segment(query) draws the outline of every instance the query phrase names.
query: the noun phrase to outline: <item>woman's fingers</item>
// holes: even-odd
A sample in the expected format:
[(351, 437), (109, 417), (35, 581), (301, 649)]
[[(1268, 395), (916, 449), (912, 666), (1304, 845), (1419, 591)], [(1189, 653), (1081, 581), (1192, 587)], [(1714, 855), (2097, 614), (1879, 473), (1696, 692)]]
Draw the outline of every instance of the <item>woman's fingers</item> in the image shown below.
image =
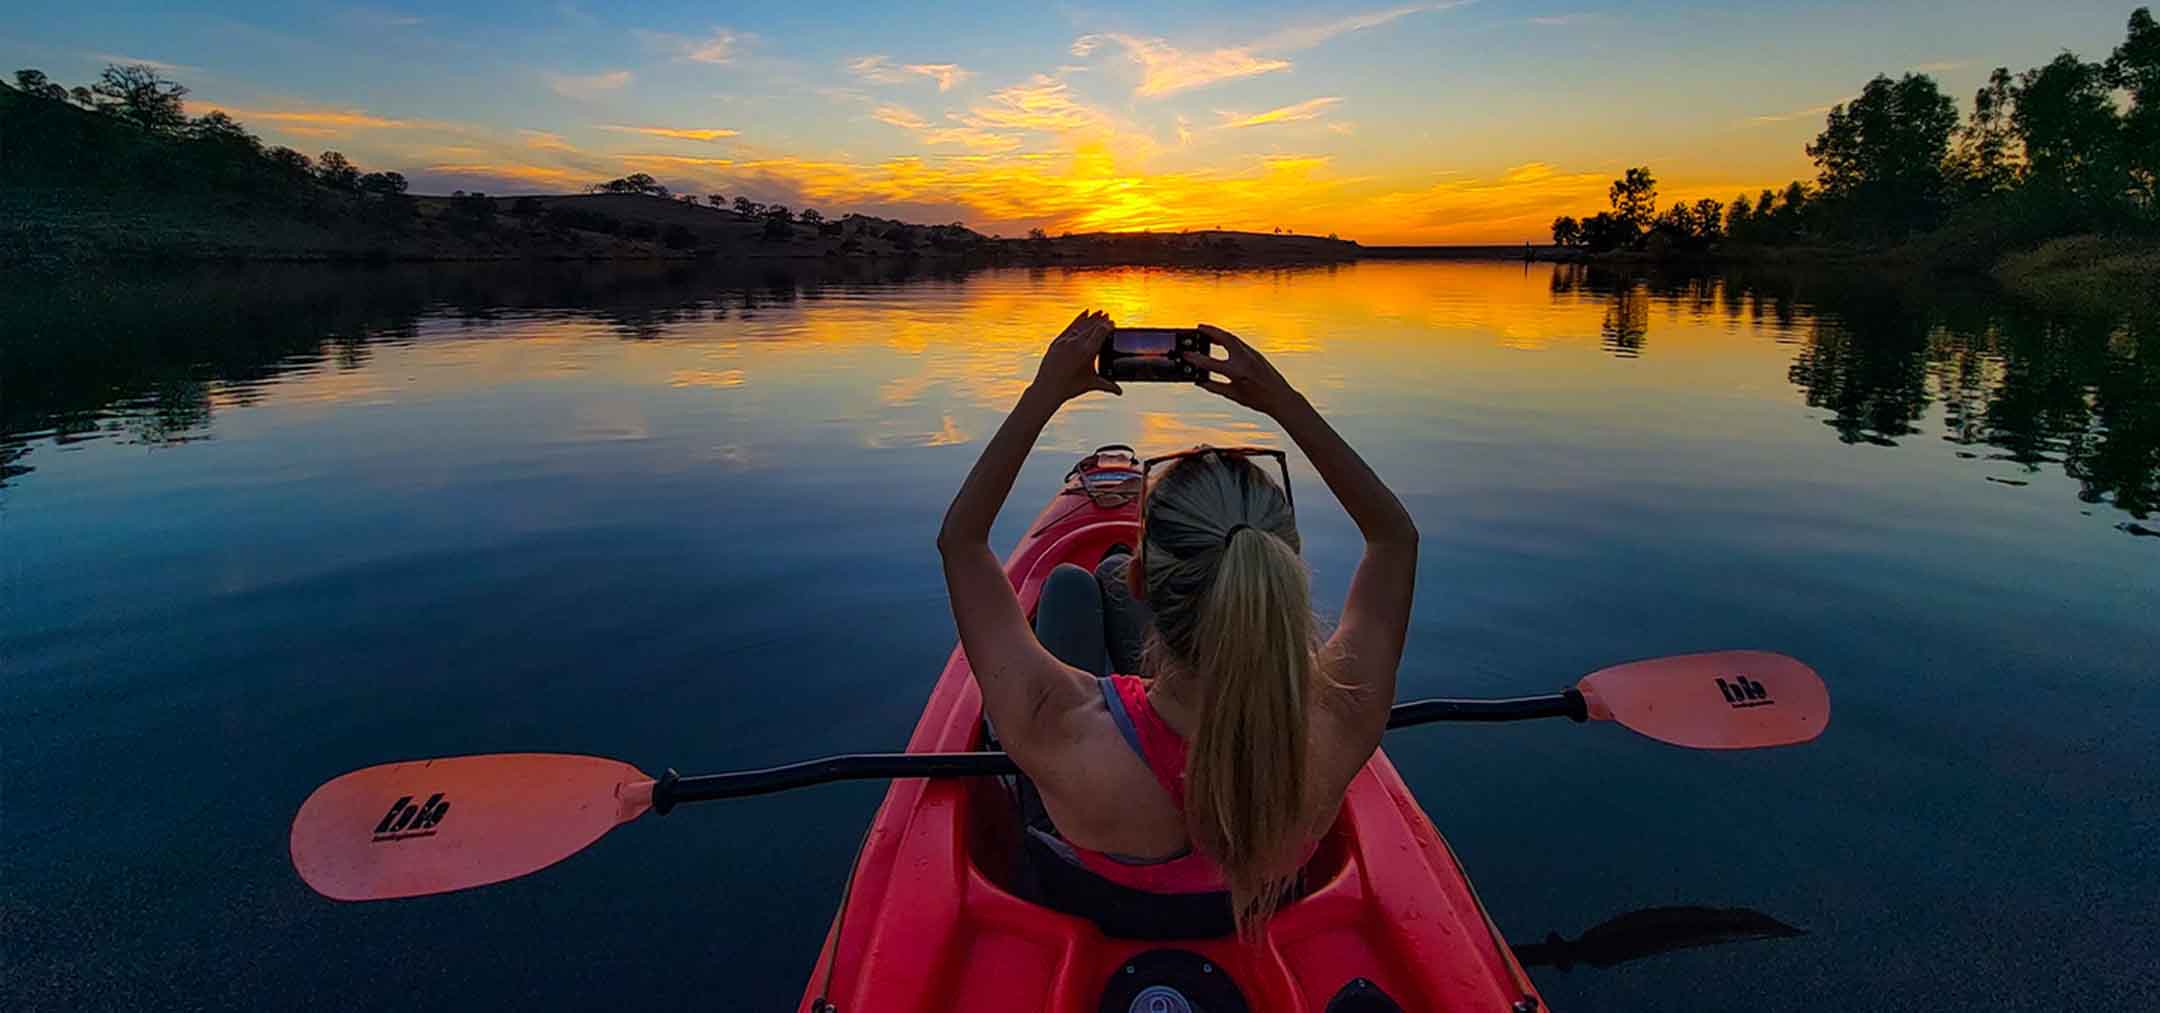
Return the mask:
[(1186, 362), (1211, 372), (1235, 378), (1237, 365), (1231, 360), (1212, 358), (1198, 352), (1187, 352), (1182, 355)]
[(1248, 351), (1248, 346), (1236, 335), (1228, 331), (1210, 324), (1200, 323), (1196, 328), (1202, 335), (1211, 339), (1212, 343), (1222, 345), (1236, 352)]
[(1243, 404), (1243, 400), (1234, 384), (1204, 379), (1194, 381), (1198, 387), (1238, 403)]

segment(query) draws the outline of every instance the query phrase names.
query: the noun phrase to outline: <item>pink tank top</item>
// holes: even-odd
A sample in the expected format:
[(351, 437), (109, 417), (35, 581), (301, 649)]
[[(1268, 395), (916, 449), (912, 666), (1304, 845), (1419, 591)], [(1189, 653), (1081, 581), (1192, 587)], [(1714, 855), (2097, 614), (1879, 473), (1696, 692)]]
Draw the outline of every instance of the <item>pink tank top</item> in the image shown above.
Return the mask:
[[(1187, 742), (1157, 715), (1147, 695), (1147, 681), (1135, 676), (1115, 675), (1098, 679), (1107, 709), (1126, 741), (1140, 757), (1180, 811), (1184, 808)], [(1034, 830), (1061, 855), (1101, 878), (1132, 889), (1156, 893), (1175, 894), (1220, 892), (1228, 888), (1221, 869), (1212, 859), (1188, 845), (1185, 850), (1167, 858), (1141, 859), (1087, 849)]]

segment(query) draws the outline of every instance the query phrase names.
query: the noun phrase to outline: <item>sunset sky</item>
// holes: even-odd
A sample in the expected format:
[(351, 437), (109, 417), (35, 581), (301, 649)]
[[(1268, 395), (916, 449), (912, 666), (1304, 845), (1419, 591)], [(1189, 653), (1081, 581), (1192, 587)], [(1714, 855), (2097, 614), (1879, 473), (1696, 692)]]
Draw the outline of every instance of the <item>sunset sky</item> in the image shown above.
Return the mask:
[(88, 83), (106, 62), (148, 62), (191, 87), (190, 112), (224, 108), (271, 143), (343, 152), (364, 168), (402, 170), (420, 192), (553, 193), (641, 170), (675, 189), (931, 222), (958, 220), (985, 232), (1284, 227), (1378, 243), (1518, 242), (1543, 236), (1553, 215), (1601, 209), (1607, 181), (1629, 164), (1651, 165), (1665, 199), (1725, 198), (1813, 174), (1802, 148), (1831, 104), (1848, 98), (1875, 72), (1929, 71), (1962, 103), (1994, 65), (2025, 69), (2067, 48), (2098, 60), (2121, 38), (2132, 2), (1640, 3), (1487, 0), (1431, 4), (1002, 4), (917, 10), (913, 4), (449, 3), (383, 7), (299, 2), (61, 4), (34, 0), (0, 10), (0, 67), (38, 67), (66, 85)]

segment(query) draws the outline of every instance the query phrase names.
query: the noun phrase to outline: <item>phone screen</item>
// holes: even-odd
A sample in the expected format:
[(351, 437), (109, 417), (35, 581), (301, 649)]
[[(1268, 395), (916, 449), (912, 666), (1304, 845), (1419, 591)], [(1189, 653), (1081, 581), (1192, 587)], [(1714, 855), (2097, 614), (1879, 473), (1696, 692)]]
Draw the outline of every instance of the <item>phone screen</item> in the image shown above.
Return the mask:
[(1112, 350), (1120, 354), (1135, 355), (1170, 356), (1176, 349), (1176, 331), (1167, 329), (1120, 329), (1114, 332)]

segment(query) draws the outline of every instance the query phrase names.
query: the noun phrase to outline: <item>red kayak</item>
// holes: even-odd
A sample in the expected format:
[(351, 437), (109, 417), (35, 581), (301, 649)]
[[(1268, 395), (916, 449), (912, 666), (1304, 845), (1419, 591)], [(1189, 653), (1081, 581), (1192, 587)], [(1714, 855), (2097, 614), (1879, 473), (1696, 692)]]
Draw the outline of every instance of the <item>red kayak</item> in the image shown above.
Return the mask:
[[(1257, 943), (1225, 938), (1139, 941), (1106, 937), (1092, 922), (1024, 901), (1008, 888), (1019, 818), (1005, 786), (989, 777), (894, 780), (870, 828), (800, 1007), (809, 1013), (821, 997), (841, 1013), (1081, 1013), (1197, 1009), (1206, 1013), (1362, 1010), (1530, 1011), (1543, 1006), (1521, 965), (1495, 930), (1458, 861), (1383, 753), (1377, 751), (1348, 789), (1340, 816), (1304, 870), (1305, 892), (1274, 915)], [(1075, 472), (1034, 521), (1004, 564), (1024, 609), (1032, 615), (1042, 583), (1059, 563), (1092, 567), (1114, 546), (1138, 543), (1138, 470), (1118, 461)], [(956, 646), (907, 745), (910, 753), (970, 751), (985, 748), (980, 697), (966, 659)]]

